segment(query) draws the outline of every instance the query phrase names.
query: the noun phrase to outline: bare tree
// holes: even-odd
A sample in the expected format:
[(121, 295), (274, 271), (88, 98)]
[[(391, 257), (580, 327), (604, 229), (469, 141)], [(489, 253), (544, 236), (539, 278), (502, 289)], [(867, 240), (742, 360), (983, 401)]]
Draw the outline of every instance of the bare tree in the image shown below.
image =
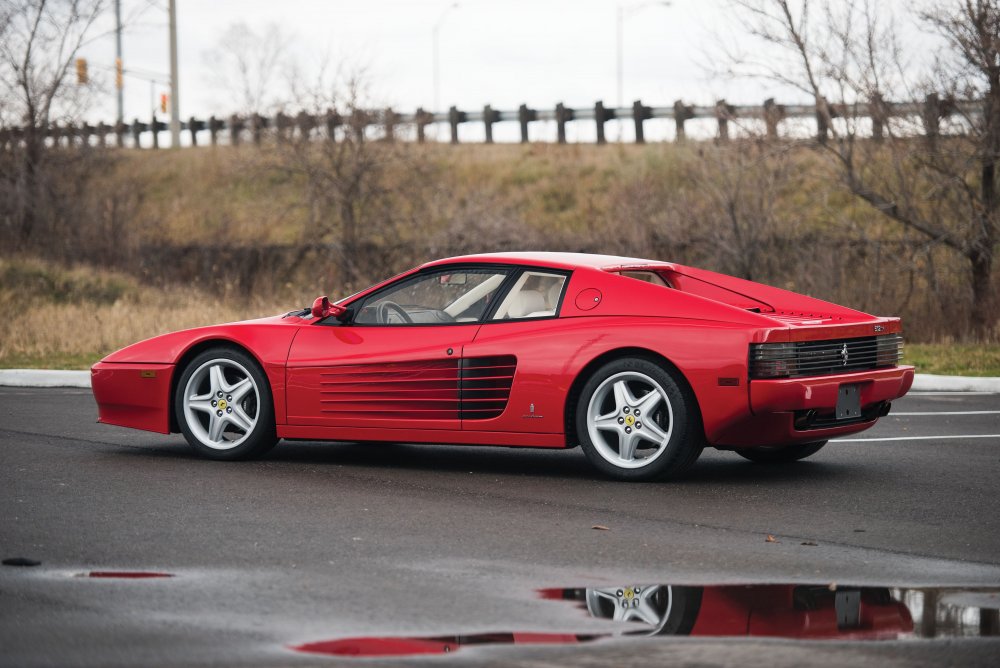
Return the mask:
[[(810, 144), (827, 157), (851, 193), (895, 223), (953, 251), (968, 264), (969, 324), (973, 335), (984, 337), (996, 326), (997, 286), (992, 273), (999, 240), (996, 163), (1000, 147), (1000, 7), (996, 0), (954, 0), (917, 15), (925, 27), (944, 41), (933, 72), (919, 72), (906, 59), (893, 18), (882, 5), (869, 0), (821, 1), (798, 0), (733, 0), (741, 21), (762, 44), (759, 58), (739, 58), (735, 73), (766, 77), (804, 92), (817, 106), (818, 134)], [(927, 94), (921, 118), (893, 116), (891, 102), (912, 99)], [(976, 111), (941, 127), (949, 112), (963, 110), (953, 102), (958, 98), (978, 100)]]
[(776, 268), (782, 261), (774, 252), (779, 245), (778, 230), (783, 229), (786, 235), (794, 230), (795, 224), (780, 209), (780, 191), (790, 180), (794, 165), (788, 147), (757, 140), (742, 140), (729, 145), (722, 144), (706, 147), (701, 151), (701, 159), (693, 162), (689, 171), (700, 192), (698, 197), (717, 221), (700, 226), (708, 234), (713, 234), (712, 244), (718, 256), (713, 259), (713, 265), (748, 280), (757, 280), (777, 274)]
[(366, 133), (367, 126), (382, 119), (385, 111), (376, 111), (366, 92), (363, 75), (354, 72), (340, 85), (327, 81), (325, 72), (321, 72), (313, 89), (300, 91), (299, 105), (311, 111), (298, 118), (315, 119), (316, 128), (300, 126), (296, 137), (279, 137), (279, 169), (302, 180), (306, 189), (305, 203), (309, 208), (309, 225), (305, 231), (307, 245), (321, 245), (334, 253), (331, 259), (337, 267), (340, 280), (349, 287), (356, 287), (360, 282), (374, 278), (368, 268), (375, 252), (379, 264), (395, 265), (396, 255), (404, 247), (407, 231), (416, 227), (410, 224), (420, 215), (421, 187), (427, 166), (415, 148), (404, 142), (394, 142), (387, 136), (381, 140)]
[(204, 54), (204, 60), (209, 64), (210, 80), (212, 84), (229, 95), (235, 103), (235, 110), (239, 113), (264, 113), (280, 105), (282, 96), (279, 92), (280, 76), (288, 65), (291, 36), (277, 24), (271, 22), (258, 32), (245, 23), (241, 21), (229, 25), (220, 38), (217, 46)]
[(3, 171), (4, 190), (8, 190), (8, 205), (14, 208), (6, 214), (21, 241), (26, 241), (35, 231), (39, 207), (45, 200), (44, 184), (46, 134), (61, 105), (65, 111), (74, 92), (68, 82), (72, 65), (80, 48), (84, 45), (106, 4), (104, 0), (3, 0), (0, 6), (0, 94), (2, 113), (0, 124), (21, 126), (20, 141), (14, 146), (14, 156), (8, 156)]
[(939, 150), (930, 152), (929, 168), (940, 172), (941, 178), (954, 184), (956, 203), (961, 205), (967, 221), (967, 234), (960, 244), (960, 249), (971, 262), (973, 287), (977, 303), (976, 314), (982, 309), (983, 320), (976, 324), (981, 328), (992, 323), (984, 318), (994, 315), (997, 307), (997, 288), (993, 278), (994, 262), (1000, 237), (1000, 228), (997, 183), (997, 162), (1000, 157), (1000, 4), (993, 0), (966, 0), (950, 7), (941, 6), (922, 13), (923, 20), (947, 40), (949, 48), (941, 60), (938, 80), (947, 97), (953, 99), (960, 97), (982, 100), (980, 114), (964, 118), (969, 132), (959, 136), (958, 148), (945, 154)]

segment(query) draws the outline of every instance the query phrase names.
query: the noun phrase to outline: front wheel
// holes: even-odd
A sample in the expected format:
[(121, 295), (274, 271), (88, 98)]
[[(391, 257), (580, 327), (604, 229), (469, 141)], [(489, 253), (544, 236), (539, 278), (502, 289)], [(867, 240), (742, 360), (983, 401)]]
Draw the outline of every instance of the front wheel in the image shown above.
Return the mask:
[(651, 360), (640, 358), (624, 358), (609, 362), (597, 370), (583, 387), (576, 409), (576, 426), (583, 450), (591, 463), (605, 474), (622, 480), (639, 481), (679, 474), (693, 463), (702, 450), (703, 444), (695, 399), (671, 373)]
[(826, 445), (827, 440), (810, 443), (781, 446), (765, 446), (753, 448), (745, 448), (736, 450), (737, 454), (751, 461), (758, 463), (788, 463), (800, 460), (813, 455)]
[(178, 424), (186, 440), (197, 452), (212, 459), (225, 460), (247, 459), (263, 454), (277, 443), (272, 396), (269, 383), (258, 363), (243, 351), (231, 348), (214, 348), (199, 354), (184, 369), (177, 384), (174, 404)]

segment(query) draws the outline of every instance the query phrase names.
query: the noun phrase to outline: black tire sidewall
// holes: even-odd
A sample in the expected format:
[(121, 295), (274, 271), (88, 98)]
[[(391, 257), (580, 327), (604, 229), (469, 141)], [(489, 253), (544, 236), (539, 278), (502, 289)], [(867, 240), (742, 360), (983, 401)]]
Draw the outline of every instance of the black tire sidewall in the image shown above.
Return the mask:
[(697, 620), (703, 595), (703, 588), (692, 586), (671, 586), (671, 609), (670, 616), (657, 631), (656, 635), (689, 635)]
[[(239, 349), (230, 347), (215, 347), (203, 351), (190, 360), (182, 371), (175, 388), (174, 401), (174, 408), (177, 424), (189, 445), (202, 456), (217, 460), (236, 460), (252, 458), (261, 455), (275, 445), (277, 441), (275, 425), (273, 399), (270, 384), (259, 363), (247, 353)], [(236, 362), (245, 368), (252, 377), (258, 389), (258, 413), (256, 422), (248, 438), (238, 446), (225, 450), (215, 450), (201, 443), (189, 428), (183, 406), (185, 388), (193, 373), (206, 362), (223, 359)]]
[[(594, 372), (581, 389), (575, 412), (576, 430), (583, 450), (591, 464), (606, 475), (620, 480), (631, 481), (643, 481), (661, 478), (682, 472), (695, 459), (692, 450), (700, 451), (700, 446), (692, 436), (692, 426), (698, 423), (693, 414), (693, 399), (683, 390), (681, 385), (667, 369), (651, 360), (639, 357), (630, 357), (613, 360), (603, 365)], [(667, 395), (673, 414), (673, 429), (665, 451), (651, 463), (640, 468), (630, 469), (616, 466), (601, 456), (591, 440), (587, 422), (587, 413), (590, 400), (600, 384), (610, 377), (621, 372), (637, 372), (648, 376), (657, 382)]]

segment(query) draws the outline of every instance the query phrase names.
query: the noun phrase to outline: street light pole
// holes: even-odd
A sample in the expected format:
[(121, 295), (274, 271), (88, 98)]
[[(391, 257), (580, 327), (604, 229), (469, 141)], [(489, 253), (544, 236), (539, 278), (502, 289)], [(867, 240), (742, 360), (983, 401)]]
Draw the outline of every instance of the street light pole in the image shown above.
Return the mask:
[(657, 6), (669, 7), (672, 3), (668, 0), (658, 0), (627, 6), (619, 3), (616, 8), (616, 54), (617, 72), (616, 80), (617, 88), (616, 107), (620, 109), (624, 104), (624, 70), (623, 55), (624, 25), (625, 19), (648, 7)]
[(170, 107), (171, 115), (170, 122), (171, 148), (180, 148), (179, 94), (177, 40), (176, 0), (169, 0), (169, 22), (170, 44)]
[(617, 92), (616, 101), (616, 108), (621, 108), (623, 104), (623, 38), (624, 8), (620, 3), (616, 9), (616, 62), (617, 66), (616, 75)]
[(439, 39), (440, 29), (444, 20), (451, 11), (459, 6), (459, 2), (453, 2), (445, 8), (432, 28), (432, 51), (433, 61), (432, 65), (433, 87), (433, 113), (440, 111), (440, 68)]
[(121, 10), (121, 0), (115, 0), (116, 30), (116, 77), (117, 99), (117, 123), (123, 123), (123, 91), (122, 70), (123, 66), (122, 57), (122, 33)]

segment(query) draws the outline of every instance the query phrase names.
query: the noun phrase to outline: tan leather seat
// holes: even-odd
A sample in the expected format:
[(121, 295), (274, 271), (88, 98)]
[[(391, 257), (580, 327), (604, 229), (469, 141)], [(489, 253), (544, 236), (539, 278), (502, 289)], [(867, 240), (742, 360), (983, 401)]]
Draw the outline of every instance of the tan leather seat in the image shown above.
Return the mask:
[(564, 281), (555, 281), (552, 286), (548, 289), (546, 296), (546, 307), (554, 312), (558, 307), (558, 301), (560, 296)]
[(532, 290), (522, 290), (514, 296), (506, 315), (511, 318), (538, 317), (542, 315), (552, 315), (546, 312), (546, 301), (544, 296), (540, 292)]

